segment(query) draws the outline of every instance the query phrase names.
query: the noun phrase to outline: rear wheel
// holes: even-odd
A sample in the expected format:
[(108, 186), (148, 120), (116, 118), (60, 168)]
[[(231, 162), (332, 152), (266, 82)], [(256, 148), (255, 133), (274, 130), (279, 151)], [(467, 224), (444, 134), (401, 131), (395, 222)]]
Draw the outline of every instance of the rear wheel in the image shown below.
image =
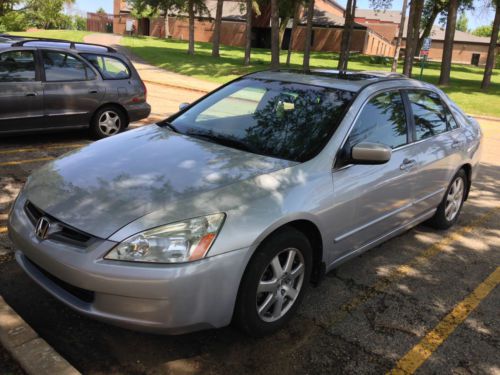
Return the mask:
[(435, 214), (429, 221), (429, 225), (437, 229), (448, 229), (457, 221), (464, 201), (467, 187), (467, 177), (465, 172), (462, 168), (453, 178), (440, 205), (439, 205)]
[(107, 106), (98, 110), (95, 114), (92, 120), (90, 129), (92, 134), (94, 138), (100, 139), (108, 137), (117, 134), (121, 131), (126, 127), (126, 117), (123, 112), (123, 111), (118, 108), (111, 106)]
[(274, 234), (264, 242), (254, 255), (247, 268), (241, 284), (235, 314), (235, 321), (247, 334), (254, 336), (263, 336), (277, 331), (287, 323), (295, 312), (303, 297), (306, 288), (309, 282), (312, 262), (312, 250), (308, 239), (300, 232), (292, 228), (286, 228)]

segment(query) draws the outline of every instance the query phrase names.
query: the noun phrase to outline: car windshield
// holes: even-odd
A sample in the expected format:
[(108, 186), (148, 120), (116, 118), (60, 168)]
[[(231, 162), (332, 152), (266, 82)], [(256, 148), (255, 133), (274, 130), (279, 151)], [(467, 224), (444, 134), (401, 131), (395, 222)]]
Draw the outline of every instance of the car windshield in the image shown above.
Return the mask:
[(250, 152), (278, 158), (302, 162), (314, 157), (324, 146), (336, 129), (346, 108), (354, 96), (353, 92), (330, 88), (286, 82), (246, 78), (235, 82), (217, 91), (179, 115), (169, 119), (167, 125), (180, 133)]

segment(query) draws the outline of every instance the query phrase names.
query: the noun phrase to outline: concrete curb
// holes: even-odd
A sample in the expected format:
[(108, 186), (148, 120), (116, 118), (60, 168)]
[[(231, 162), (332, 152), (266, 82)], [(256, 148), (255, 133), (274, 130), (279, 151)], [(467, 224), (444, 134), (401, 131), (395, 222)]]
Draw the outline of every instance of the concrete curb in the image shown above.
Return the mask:
[(500, 118), (496, 117), (481, 115), (468, 114), (468, 115), (477, 119), (482, 119), (491, 121), (495, 121), (500, 122)]
[(187, 86), (178, 85), (165, 83), (163, 82), (155, 81), (144, 79), (143, 80), (142, 78), (143, 82), (162, 86), (189, 91), (197, 92), (199, 93), (206, 94), (211, 91), (194, 88)]
[(6, 303), (4, 299), (0, 296), (0, 342), (20, 365), (27, 374), (32, 375), (79, 375), (80, 373), (44, 340)]

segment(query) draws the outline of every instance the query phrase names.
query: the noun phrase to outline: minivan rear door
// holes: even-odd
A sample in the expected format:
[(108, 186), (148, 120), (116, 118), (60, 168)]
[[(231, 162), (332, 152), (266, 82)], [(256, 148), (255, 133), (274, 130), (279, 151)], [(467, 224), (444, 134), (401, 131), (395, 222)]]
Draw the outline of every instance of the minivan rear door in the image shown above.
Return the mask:
[(23, 50), (10, 50), (0, 53), (0, 132), (15, 132), (39, 128), (42, 124), (43, 116), (43, 93), (42, 84), (40, 80), (40, 73), (36, 65), (36, 55), (34, 50), (21, 49)]
[(105, 91), (97, 74), (83, 59), (66, 52), (51, 50), (42, 50), (42, 55), (44, 79), (43, 85), (45, 122), (47, 127), (71, 127), (88, 126), (94, 112), (98, 108)]

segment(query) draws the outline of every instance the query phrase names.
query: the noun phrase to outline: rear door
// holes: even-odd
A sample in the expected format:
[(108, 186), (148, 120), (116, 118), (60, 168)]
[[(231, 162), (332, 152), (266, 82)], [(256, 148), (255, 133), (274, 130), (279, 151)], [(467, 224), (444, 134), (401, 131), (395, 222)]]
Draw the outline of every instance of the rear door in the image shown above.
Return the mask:
[(40, 73), (36, 65), (36, 54), (34, 50), (24, 50), (11, 50), (0, 53), (0, 132), (6, 131), (10, 132), (15, 131), (22, 131), (35, 129), (42, 126), (43, 112), (43, 95), (42, 84), (40, 80)]
[(88, 125), (93, 114), (98, 107), (104, 94), (104, 90), (100, 83), (97, 73), (81, 58), (66, 52), (51, 50), (44, 50), (40, 52), (43, 65), (44, 80), (43, 84), (45, 121), (47, 126), (52, 127), (75, 127)]
[(418, 155), (417, 159), (419, 172), (418, 180), (415, 186), (415, 207), (419, 214), (431, 210), (440, 204), (446, 190), (462, 159), (461, 153), (465, 145), (465, 138), (447, 106), (443, 102), (437, 93), (427, 90), (411, 90), (407, 92), (412, 121), (414, 126), (415, 147), (417, 148)]
[(384, 144), (393, 149), (390, 161), (380, 165), (336, 165), (333, 175), (334, 192), (337, 205), (335, 209), (338, 216), (335, 227), (335, 258), (370, 244), (415, 219), (413, 207), (413, 187), (416, 182), (417, 152), (413, 145), (403, 98), (399, 89), (376, 94), (367, 101), (359, 113), (341, 152), (350, 154), (352, 147), (361, 142), (372, 142)]

